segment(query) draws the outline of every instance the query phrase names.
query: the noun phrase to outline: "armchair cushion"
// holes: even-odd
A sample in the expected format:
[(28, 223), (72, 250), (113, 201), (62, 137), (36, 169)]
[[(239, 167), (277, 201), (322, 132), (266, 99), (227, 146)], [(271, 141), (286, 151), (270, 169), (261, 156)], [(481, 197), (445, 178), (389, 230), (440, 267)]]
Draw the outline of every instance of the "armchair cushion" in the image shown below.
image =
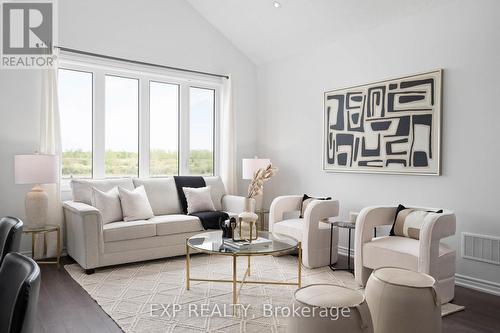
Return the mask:
[(304, 228), (303, 219), (298, 218), (296, 219), (290, 219), (284, 220), (274, 225), (273, 232), (276, 233), (286, 235), (293, 238), (298, 241), (302, 241), (303, 229)]
[[(376, 269), (384, 267), (397, 267), (419, 272), (419, 259), (420, 243), (418, 240), (406, 237), (390, 236), (381, 237), (375, 238), (370, 242), (363, 244), (364, 259), (363, 263), (365, 267), (372, 269)], [(439, 254), (437, 259), (439, 268), (437, 279), (448, 278), (454, 274), (455, 251), (444, 244), (439, 244)]]
[[(303, 236), (305, 232), (304, 219), (300, 218), (295, 218), (293, 219), (287, 219), (275, 224), (273, 232), (290, 236), (298, 241), (302, 241)], [(326, 229), (329, 233), (330, 229), (330, 225), (326, 223), (319, 222), (318, 227), (321, 231), (322, 230)]]
[(411, 208), (407, 208), (400, 204), (397, 209), (395, 219), (390, 232), (390, 236), (396, 236), (407, 237), (412, 238), (417, 240), (420, 239), (420, 231), (422, 228), (427, 217), (432, 214), (439, 214), (443, 213), (443, 210), (433, 211)]

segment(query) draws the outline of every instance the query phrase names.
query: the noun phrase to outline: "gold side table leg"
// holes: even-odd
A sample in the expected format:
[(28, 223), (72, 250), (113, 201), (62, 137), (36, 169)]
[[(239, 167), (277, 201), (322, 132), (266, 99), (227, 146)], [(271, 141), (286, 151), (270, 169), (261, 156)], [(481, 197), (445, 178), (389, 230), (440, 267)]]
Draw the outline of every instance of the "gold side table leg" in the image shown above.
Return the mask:
[(232, 281), (233, 287), (233, 305), (235, 306), (237, 302), (237, 263), (237, 259), (236, 255), (233, 255), (233, 283)]
[(32, 259), (35, 259), (35, 233), (30, 234), (32, 235)]
[(57, 250), (56, 248), (57, 254), (56, 252), (57, 260), (57, 267), (60, 268), (60, 264), (61, 248), (61, 242), (60, 227), (58, 227), (56, 231), (57, 239)]
[(247, 268), (248, 272), (248, 276), (250, 276), (251, 272), (251, 256), (246, 257), (248, 258)]
[(189, 290), (190, 288), (190, 256), (189, 251), (188, 240), (186, 240), (186, 289)]
[(43, 248), (43, 256), (47, 257), (47, 233), (45, 233), (47, 232), (43, 233), (43, 239), (44, 243)]
[(298, 245), (298, 287), (301, 288), (301, 283), (302, 283), (301, 279), (302, 267), (302, 249), (301, 242), (299, 242)]

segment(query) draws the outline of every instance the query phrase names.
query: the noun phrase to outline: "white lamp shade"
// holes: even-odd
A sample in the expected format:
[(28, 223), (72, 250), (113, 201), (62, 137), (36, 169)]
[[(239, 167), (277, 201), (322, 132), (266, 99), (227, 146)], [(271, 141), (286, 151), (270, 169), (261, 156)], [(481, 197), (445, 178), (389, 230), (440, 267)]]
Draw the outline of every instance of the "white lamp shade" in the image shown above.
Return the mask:
[(31, 154), (33, 155), (15, 155), (15, 184), (43, 184), (58, 183), (58, 166), (59, 160), (57, 155)]
[(253, 179), (254, 174), (258, 169), (262, 168), (266, 168), (271, 163), (270, 159), (265, 159), (254, 158), (250, 159), (243, 159), (242, 162), (242, 179)]

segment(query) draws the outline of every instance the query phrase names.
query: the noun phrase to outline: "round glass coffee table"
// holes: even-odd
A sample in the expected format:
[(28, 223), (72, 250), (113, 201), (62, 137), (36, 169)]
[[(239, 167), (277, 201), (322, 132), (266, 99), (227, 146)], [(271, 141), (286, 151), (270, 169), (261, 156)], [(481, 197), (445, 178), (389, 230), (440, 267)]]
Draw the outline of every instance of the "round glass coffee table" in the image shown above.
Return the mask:
[[(224, 239), (222, 237), (222, 231), (213, 231), (195, 235), (186, 240), (186, 289), (189, 290), (191, 281), (211, 282), (221, 282), (232, 283), (233, 305), (237, 304), (238, 295), (244, 283), (255, 284), (291, 285), (301, 287), (302, 252), (301, 243), (287, 236), (274, 234), (264, 231), (258, 231), (258, 237), (269, 241), (266, 246), (256, 246), (252, 248), (252, 245), (242, 249), (237, 249), (224, 244)], [(289, 252), (297, 249), (298, 255), (298, 275), (297, 282), (265, 281), (254, 281), (245, 279), (251, 274), (251, 256), (257, 256), (270, 255)], [(200, 252), (215, 255), (224, 255), (232, 257), (232, 280), (199, 278), (194, 278), (190, 276), (190, 249)], [(237, 257), (248, 257), (247, 268), (243, 277), (238, 280), (237, 273)]]

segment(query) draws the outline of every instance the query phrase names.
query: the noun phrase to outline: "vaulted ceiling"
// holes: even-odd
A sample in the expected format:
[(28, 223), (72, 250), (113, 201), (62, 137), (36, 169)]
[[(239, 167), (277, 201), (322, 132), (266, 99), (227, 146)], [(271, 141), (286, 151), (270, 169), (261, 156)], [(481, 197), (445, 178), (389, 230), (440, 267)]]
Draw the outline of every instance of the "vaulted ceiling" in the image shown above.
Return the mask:
[(402, 17), (411, 15), (435, 5), (445, 0), (278, 0), (281, 5), (278, 9), (273, 6), (273, 0), (187, 0), (193, 7), (255, 63), (259, 65), (299, 53), (325, 43), (330, 43), (346, 35), (360, 32)]

